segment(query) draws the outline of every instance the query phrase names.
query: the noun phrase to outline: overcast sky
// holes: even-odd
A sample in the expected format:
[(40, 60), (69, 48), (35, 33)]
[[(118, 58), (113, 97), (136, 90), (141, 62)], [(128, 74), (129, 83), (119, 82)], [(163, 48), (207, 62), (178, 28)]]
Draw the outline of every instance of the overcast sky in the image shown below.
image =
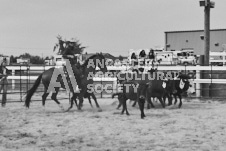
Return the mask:
[[(90, 53), (97, 52), (107, 52), (116, 56), (121, 55), (127, 55), (130, 49), (136, 49), (162, 47), (164, 46), (164, 31), (192, 30), (199, 30), (204, 28), (204, 8), (199, 6), (199, 0), (0, 0), (0, 49), (1, 53), (8, 55), (18, 55), (27, 52), (34, 55), (41, 55), (45, 56), (53, 54), (53, 47), (57, 41), (56, 37), (59, 33), (65, 39), (69, 40), (74, 37), (78, 39), (87, 49), (84, 51)], [(214, 0), (216, 4), (214, 9), (211, 9), (211, 29), (226, 29), (226, 0)]]

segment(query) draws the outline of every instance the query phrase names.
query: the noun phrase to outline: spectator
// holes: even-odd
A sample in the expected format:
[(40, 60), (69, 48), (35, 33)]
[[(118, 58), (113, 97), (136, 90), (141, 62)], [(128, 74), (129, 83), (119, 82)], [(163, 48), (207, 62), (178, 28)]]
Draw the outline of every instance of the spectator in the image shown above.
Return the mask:
[(134, 52), (133, 52), (131, 56), (131, 62), (132, 66), (137, 66), (138, 65), (138, 61), (136, 56)]
[(151, 62), (152, 60), (152, 65), (153, 65), (155, 61), (155, 57), (154, 50), (152, 48), (149, 53), (149, 56), (148, 56), (150, 60)]
[(139, 55), (140, 62), (139, 60), (140, 69), (139, 69), (142, 73), (144, 71), (143, 67), (145, 64), (146, 54), (145, 50), (142, 50)]
[(6, 58), (4, 58), (2, 64), (1, 62), (0, 71), (0, 94), (3, 89), (2, 97), (2, 101), (1, 104), (2, 102), (2, 107), (5, 107), (6, 101), (7, 89), (8, 83), (7, 78), (7, 74), (9, 73), (7, 68), (6, 67)]
[(146, 53), (145, 50), (142, 50), (139, 55), (140, 58), (145, 58), (146, 57)]

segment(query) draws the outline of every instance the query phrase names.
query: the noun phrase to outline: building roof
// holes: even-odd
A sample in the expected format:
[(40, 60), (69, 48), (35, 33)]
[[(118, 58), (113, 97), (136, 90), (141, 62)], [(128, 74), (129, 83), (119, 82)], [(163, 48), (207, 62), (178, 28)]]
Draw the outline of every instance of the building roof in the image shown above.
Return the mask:
[[(204, 32), (204, 30), (183, 30), (181, 31), (165, 31), (165, 33), (175, 33), (188, 32)], [(209, 31), (226, 31), (226, 29), (212, 29)]]

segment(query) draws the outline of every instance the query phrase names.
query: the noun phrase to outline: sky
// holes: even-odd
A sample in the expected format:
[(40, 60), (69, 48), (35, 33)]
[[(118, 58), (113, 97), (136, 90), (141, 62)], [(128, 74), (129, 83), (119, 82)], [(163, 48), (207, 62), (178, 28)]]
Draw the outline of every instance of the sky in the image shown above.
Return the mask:
[[(204, 29), (204, 8), (199, 6), (199, 0), (0, 0), (0, 54), (11, 55), (19, 55), (25, 53), (29, 53), (33, 55), (48, 56), (54, 55), (53, 48), (57, 41), (57, 35), (61, 35), (64, 39), (69, 40), (74, 37), (81, 42), (83, 46), (87, 47), (84, 52), (93, 53), (99, 52), (110, 53), (115, 56), (123, 55), (127, 56), (130, 49), (143, 49), (160, 47), (164, 47), (164, 32), (169, 31), (194, 30)], [(226, 0), (214, 0), (215, 4), (215, 8), (211, 9), (210, 29), (226, 29)]]

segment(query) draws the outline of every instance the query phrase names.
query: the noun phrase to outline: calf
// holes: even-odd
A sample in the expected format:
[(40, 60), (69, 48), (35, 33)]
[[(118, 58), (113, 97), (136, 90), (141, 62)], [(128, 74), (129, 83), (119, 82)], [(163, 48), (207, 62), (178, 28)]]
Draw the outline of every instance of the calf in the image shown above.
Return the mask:
[[(129, 115), (129, 113), (127, 109), (126, 101), (129, 99), (132, 100), (136, 100), (138, 103), (140, 108), (144, 108), (144, 105), (146, 97), (146, 90), (147, 86), (145, 82), (143, 81), (138, 82), (130, 81), (124, 81), (123, 83), (122, 81), (123, 88), (123, 92), (119, 98), (121, 103), (122, 103), (123, 107), (121, 114), (124, 114), (124, 111), (126, 111), (126, 114)], [(141, 118), (144, 118), (145, 116), (143, 110), (141, 113)]]
[[(152, 104), (151, 98), (158, 98), (163, 107), (164, 108), (165, 108), (165, 104), (163, 100), (163, 96), (168, 92), (166, 88), (171, 88), (173, 92), (174, 91), (175, 91), (174, 81), (173, 80), (163, 79), (154, 79), (152, 80), (151, 80), (147, 83), (144, 85), (143, 83), (139, 85), (138, 91), (139, 93), (139, 97), (138, 102), (141, 113), (141, 118), (144, 118), (145, 116), (144, 111), (144, 107), (145, 99), (147, 99), (148, 104), (151, 104), (152, 107), (154, 107), (153, 102)], [(144, 94), (144, 91), (146, 91), (146, 98), (141, 94)]]
[(175, 99), (174, 105), (175, 104), (177, 103), (177, 95), (179, 98), (180, 102), (178, 107), (181, 108), (182, 104), (182, 93), (187, 92), (189, 89), (190, 91), (190, 93), (194, 94), (195, 92), (194, 88), (192, 87), (193, 83), (193, 81), (190, 77), (189, 75), (184, 74), (180, 74), (177, 78), (175, 85), (176, 87), (177, 92), (176, 93), (172, 93)]

